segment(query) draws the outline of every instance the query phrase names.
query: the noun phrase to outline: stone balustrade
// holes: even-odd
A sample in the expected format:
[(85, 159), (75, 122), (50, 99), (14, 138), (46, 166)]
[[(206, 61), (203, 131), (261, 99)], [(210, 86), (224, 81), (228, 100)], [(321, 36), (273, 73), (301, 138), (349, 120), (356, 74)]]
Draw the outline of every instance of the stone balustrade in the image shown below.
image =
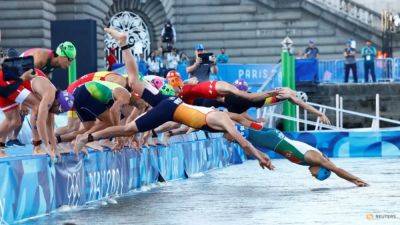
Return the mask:
[(353, 1), (349, 0), (306, 0), (309, 2), (329, 7), (327, 8), (337, 13), (343, 13), (350, 18), (367, 25), (371, 26), (379, 31), (381, 28), (381, 18), (380, 14), (357, 3)]

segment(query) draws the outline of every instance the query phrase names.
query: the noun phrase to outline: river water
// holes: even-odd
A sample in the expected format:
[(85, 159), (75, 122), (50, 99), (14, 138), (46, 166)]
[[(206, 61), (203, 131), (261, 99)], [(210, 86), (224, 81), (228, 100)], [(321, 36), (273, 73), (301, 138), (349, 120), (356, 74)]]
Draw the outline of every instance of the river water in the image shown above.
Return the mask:
[(192, 177), (186, 180), (172, 181), (164, 184), (160, 184), (134, 191), (126, 196), (116, 198), (115, 200), (99, 202), (74, 209), (66, 208), (50, 215), (27, 221), (24, 224), (136, 224), (184, 225), (195, 224), (203, 225), (210, 224), (220, 225), (225, 224), (235, 225), (274, 224), (336, 224), (340, 225), (349, 224), (400, 224), (400, 158), (347, 158), (345, 159), (331, 159), (334, 163), (370, 183), (369, 187), (359, 188), (333, 174), (328, 180), (321, 182), (316, 180), (311, 176), (306, 167), (295, 165), (285, 160), (273, 160), (277, 170), (271, 172), (259, 168), (256, 161), (248, 161), (243, 164), (212, 171)]

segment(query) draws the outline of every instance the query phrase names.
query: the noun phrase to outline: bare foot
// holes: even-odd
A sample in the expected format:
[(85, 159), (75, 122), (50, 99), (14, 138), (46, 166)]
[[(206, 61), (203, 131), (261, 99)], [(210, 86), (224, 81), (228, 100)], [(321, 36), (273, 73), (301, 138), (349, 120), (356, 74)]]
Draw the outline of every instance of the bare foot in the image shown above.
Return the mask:
[[(87, 142), (87, 138), (86, 135), (79, 135), (76, 137), (76, 141), (74, 147), (74, 152), (77, 156), (79, 153), (79, 151), (81, 151), (83, 147), (84, 147)], [(86, 153), (88, 152), (85, 149)]]
[(104, 31), (111, 35), (114, 39), (118, 42), (119, 46), (123, 46), (126, 45), (127, 39), (127, 34), (122, 32), (120, 32), (112, 28), (104, 28)]
[(47, 154), (47, 152), (43, 150), (40, 146), (35, 146), (33, 150), (33, 154), (36, 155), (43, 155)]

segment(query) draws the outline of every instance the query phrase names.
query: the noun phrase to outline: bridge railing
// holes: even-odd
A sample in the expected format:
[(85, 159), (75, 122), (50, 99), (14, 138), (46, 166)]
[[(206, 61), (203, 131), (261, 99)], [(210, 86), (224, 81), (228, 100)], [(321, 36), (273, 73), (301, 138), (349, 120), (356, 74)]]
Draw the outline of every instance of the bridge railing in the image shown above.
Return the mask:
[(348, 18), (350, 18), (356, 21), (372, 27), (378, 30), (381, 30), (381, 16), (379, 13), (368, 8), (351, 0), (306, 0), (309, 2), (317, 4), (321, 6), (325, 6), (327, 9), (339, 14), (344, 14)]

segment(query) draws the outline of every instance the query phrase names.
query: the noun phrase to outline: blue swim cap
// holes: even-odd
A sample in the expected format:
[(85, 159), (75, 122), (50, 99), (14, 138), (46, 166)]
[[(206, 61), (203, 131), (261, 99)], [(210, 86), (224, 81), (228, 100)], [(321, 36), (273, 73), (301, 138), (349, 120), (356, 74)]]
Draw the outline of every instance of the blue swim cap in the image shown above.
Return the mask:
[(330, 174), (331, 176), (331, 171), (321, 166), (320, 165), (320, 169), (318, 171), (317, 175), (315, 176), (318, 180), (322, 181), (328, 178), (329, 178)]
[(195, 50), (204, 50), (205, 49), (203, 44), (199, 44), (201, 43), (197, 44), (196, 43)]

